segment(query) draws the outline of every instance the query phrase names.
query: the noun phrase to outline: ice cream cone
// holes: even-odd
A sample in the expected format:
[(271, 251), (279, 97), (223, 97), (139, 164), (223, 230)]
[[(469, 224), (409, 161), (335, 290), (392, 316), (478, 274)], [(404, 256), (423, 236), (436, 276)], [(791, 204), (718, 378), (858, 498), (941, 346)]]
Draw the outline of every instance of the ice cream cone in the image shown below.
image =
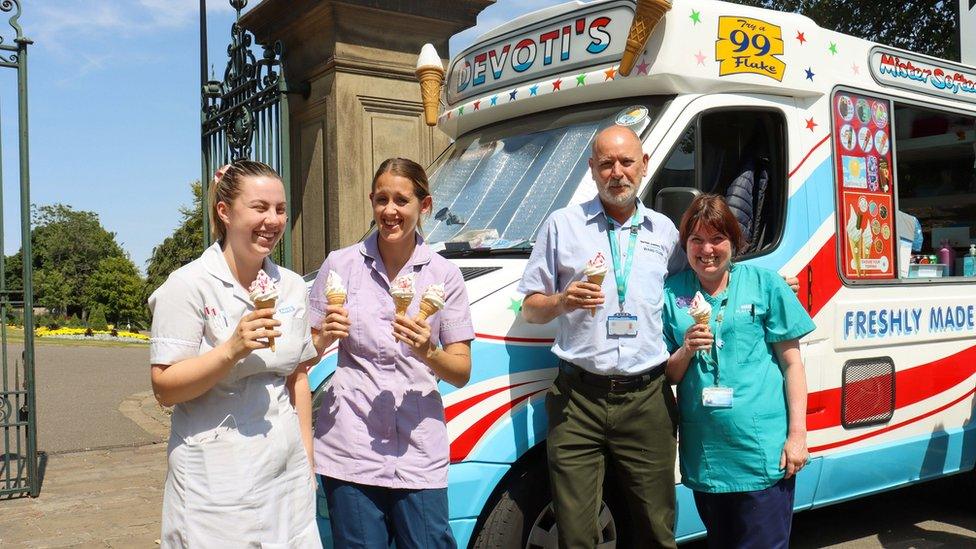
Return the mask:
[[(256, 309), (273, 309), (276, 305), (276, 298), (271, 300), (257, 300), (253, 302)], [(268, 341), (270, 350), (274, 352), (275, 350), (275, 337), (268, 337)]]
[(861, 257), (858, 244), (858, 241), (849, 238), (849, 241), (851, 256), (854, 259), (856, 275), (861, 277)]
[(692, 316), (696, 324), (700, 324), (708, 326), (710, 321), (710, 314), (706, 313), (707, 314), (693, 315)]
[(638, 58), (645, 48), (648, 39), (654, 28), (672, 6), (672, 0), (638, 0), (634, 17), (630, 27), (624, 53), (618, 70), (621, 75), (628, 76), (632, 70)]
[(436, 313), (440, 308), (434, 303), (429, 300), (424, 299), (420, 303), (419, 319), (424, 320)]
[(394, 296), (395, 309), (397, 314), (405, 315), (408, 308), (413, 298), (412, 296)]
[(436, 126), (439, 109), (439, 103), (444, 76), (444, 71), (442, 68), (431, 66), (417, 68), (415, 75), (420, 83), (425, 117), (425, 121), (428, 126)]
[[(587, 277), (587, 282), (602, 286), (603, 281), (606, 273), (591, 275)], [(595, 309), (590, 309), (591, 317), (595, 316)]]
[(346, 300), (346, 294), (342, 292), (333, 292), (326, 295), (327, 303), (329, 305), (343, 305)]

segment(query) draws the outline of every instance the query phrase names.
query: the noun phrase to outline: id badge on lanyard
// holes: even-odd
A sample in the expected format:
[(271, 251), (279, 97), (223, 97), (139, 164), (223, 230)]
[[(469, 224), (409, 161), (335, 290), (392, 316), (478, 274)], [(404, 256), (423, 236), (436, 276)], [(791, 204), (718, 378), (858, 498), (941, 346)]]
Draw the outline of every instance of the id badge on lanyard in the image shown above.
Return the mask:
[(609, 316), (607, 323), (607, 336), (612, 337), (635, 337), (638, 332), (638, 316), (625, 312), (624, 305), (628, 280), (632, 267), (639, 227), (639, 209), (635, 209), (631, 222), (627, 257), (625, 266), (621, 270), (619, 246), (613, 224), (607, 216), (608, 235), (617, 288), (619, 308), (620, 312)]

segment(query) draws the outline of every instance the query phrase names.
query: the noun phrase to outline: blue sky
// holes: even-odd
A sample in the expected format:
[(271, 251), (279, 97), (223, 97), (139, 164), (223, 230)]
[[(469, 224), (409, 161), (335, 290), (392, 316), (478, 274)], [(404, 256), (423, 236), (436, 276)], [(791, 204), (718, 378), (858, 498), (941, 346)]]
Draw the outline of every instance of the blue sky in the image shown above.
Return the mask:
[[(31, 202), (40, 205), (59, 203), (98, 213), (104, 227), (118, 235), (117, 239), (142, 271), (154, 247), (172, 232), (179, 223), (178, 207), (191, 203), (189, 184), (200, 177), (199, 98), (199, 0), (23, 0), (24, 11), (20, 21), (27, 36), (36, 42), (29, 50), (31, 181)], [(15, 70), (0, 70), (0, 119), (3, 153), (4, 249), (8, 255), (20, 248), (17, 154)], [(450, 43), (452, 56), (471, 43), (480, 34), (517, 15), (562, 2), (558, 0), (500, 0), (480, 14), (478, 26), (455, 36)], [(233, 12), (226, 0), (208, 0), (209, 56), (218, 75), (223, 71)], [(0, 34), (8, 43), (13, 35), (5, 14), (0, 13)]]

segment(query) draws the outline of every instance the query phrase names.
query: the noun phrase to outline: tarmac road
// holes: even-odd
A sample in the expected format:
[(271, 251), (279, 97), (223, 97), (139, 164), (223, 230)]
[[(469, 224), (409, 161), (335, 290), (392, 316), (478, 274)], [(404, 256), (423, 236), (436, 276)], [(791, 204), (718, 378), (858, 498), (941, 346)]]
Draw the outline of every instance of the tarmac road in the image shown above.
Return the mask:
[[(150, 391), (148, 345), (108, 347), (39, 343), (35, 345), (35, 367), (38, 413), (38, 449), (50, 453), (117, 446), (146, 444), (162, 440), (161, 436), (147, 432), (119, 411), (120, 404), (133, 393)], [(21, 343), (10, 343), (7, 349), (11, 367), (15, 357), (19, 358), (23, 348)]]

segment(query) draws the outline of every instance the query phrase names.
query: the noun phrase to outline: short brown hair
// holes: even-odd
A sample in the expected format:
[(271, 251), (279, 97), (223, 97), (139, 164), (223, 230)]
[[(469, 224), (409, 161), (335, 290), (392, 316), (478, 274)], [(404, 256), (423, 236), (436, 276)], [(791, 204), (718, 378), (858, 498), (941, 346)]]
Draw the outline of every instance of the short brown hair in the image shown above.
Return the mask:
[(229, 205), (240, 195), (242, 180), (247, 177), (268, 177), (281, 181), (280, 175), (272, 168), (266, 164), (259, 162), (245, 159), (236, 161), (218, 170), (210, 184), (208, 192), (208, 203), (210, 215), (210, 232), (213, 239), (221, 242), (226, 237), (226, 227), (217, 212), (217, 203), (222, 202)]
[(694, 230), (700, 226), (707, 227), (729, 238), (733, 246), (733, 255), (737, 254), (744, 249), (747, 243), (737, 220), (723, 197), (715, 194), (703, 194), (696, 197), (682, 217), (679, 227), (679, 237), (682, 248), (686, 249), (687, 242)]
[(431, 194), (427, 175), (423, 167), (410, 159), (395, 157), (389, 158), (382, 162), (374, 175), (371, 186), (371, 192), (375, 191), (375, 188), (378, 180), (384, 173), (388, 173), (409, 179), (413, 184), (415, 196), (421, 201)]

